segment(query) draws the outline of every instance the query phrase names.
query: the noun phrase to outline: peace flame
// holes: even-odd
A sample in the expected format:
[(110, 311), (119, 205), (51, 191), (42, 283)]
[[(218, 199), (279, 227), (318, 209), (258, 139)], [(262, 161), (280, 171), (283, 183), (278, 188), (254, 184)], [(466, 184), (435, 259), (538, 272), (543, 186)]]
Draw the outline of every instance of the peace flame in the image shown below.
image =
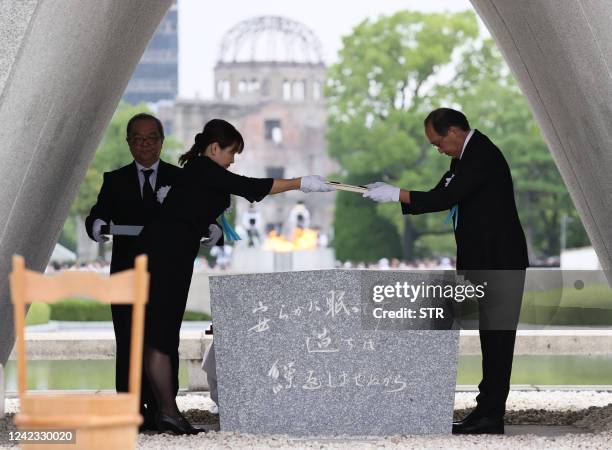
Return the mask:
[(309, 250), (317, 248), (317, 231), (307, 228), (306, 229), (296, 228), (293, 233), (292, 239), (288, 240), (284, 236), (280, 235), (274, 230), (270, 231), (267, 236), (267, 239), (262, 249), (277, 252), (286, 252), (302, 250)]

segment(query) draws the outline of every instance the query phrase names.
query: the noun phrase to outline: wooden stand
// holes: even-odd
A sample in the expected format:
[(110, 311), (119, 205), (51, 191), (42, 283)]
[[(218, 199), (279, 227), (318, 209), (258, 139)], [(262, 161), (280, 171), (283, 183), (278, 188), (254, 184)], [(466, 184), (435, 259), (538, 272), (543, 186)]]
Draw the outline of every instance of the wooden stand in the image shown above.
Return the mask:
[[(11, 296), (14, 308), (17, 343), (18, 388), (20, 403), (20, 411), (15, 418), (15, 423), (21, 431), (36, 430), (70, 430), (76, 433), (76, 442), (52, 445), (53, 449), (126, 449), (135, 447), (139, 426), (143, 422), (139, 412), (144, 324), (144, 308), (148, 298), (148, 287), (147, 258), (143, 255), (136, 258), (135, 269), (115, 274), (107, 278), (91, 272), (65, 272), (55, 278), (27, 270), (23, 257), (15, 255), (13, 259), (13, 271), (10, 276)], [(24, 328), (25, 324), (25, 304), (35, 301), (49, 303), (74, 295), (91, 297), (107, 303), (133, 304), (129, 382), (128, 393), (106, 394), (57, 393), (41, 394), (27, 392)], [(49, 449), (49, 443), (22, 443), (24, 449)]]

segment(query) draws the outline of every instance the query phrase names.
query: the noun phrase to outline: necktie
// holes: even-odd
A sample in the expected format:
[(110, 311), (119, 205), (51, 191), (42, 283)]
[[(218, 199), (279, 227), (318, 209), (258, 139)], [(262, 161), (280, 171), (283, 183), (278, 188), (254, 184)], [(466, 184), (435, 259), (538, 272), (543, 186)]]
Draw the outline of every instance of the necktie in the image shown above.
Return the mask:
[(153, 169), (141, 169), (144, 176), (143, 193), (143, 202), (147, 208), (154, 206), (155, 201), (155, 197), (152, 186), (150, 181), (150, 177), (153, 172)]

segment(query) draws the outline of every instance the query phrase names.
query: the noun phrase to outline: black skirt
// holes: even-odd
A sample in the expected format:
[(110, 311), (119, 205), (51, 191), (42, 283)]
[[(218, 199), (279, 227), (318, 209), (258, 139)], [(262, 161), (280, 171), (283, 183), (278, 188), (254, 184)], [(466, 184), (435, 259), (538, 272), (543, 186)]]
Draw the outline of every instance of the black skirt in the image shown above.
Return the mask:
[(180, 339), (180, 329), (185, 309), (193, 271), (194, 261), (198, 254), (200, 243), (199, 234), (188, 224), (183, 222), (166, 220), (154, 222), (144, 228), (141, 234), (139, 248), (148, 255), (148, 268), (150, 275), (149, 294), (148, 303), (146, 307), (144, 344), (170, 355), (178, 351)]

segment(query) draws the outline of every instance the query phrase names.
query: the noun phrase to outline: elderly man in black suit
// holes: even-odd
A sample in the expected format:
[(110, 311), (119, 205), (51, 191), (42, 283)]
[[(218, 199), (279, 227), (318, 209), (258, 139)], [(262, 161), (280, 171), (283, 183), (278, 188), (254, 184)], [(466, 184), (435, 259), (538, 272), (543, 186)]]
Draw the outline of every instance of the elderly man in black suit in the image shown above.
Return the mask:
[[(101, 242), (108, 239), (101, 232), (103, 226), (111, 224), (118, 225), (144, 226), (156, 217), (162, 204), (160, 199), (164, 192), (177, 181), (182, 169), (159, 159), (164, 139), (163, 127), (159, 119), (149, 114), (141, 113), (131, 118), (127, 125), (127, 142), (134, 161), (126, 166), (104, 174), (104, 180), (96, 202), (86, 220), (87, 233), (94, 241)], [(116, 341), (116, 388), (118, 392), (126, 392), (128, 388), (128, 378), (131, 314), (131, 306), (121, 305), (112, 305), (112, 315)], [(111, 273), (132, 268), (138, 252), (135, 244), (137, 236), (123, 235), (115, 235), (113, 241), (113, 248), (111, 266)], [(143, 371), (141, 403), (141, 412), (144, 418), (142, 429), (155, 429), (154, 416), (157, 409), (151, 388)], [(175, 387), (178, 391), (178, 354), (173, 356), (173, 362), (176, 366)]]
[(511, 373), (514, 345), (528, 259), (526, 241), (516, 208), (512, 178), (507, 162), (501, 152), (488, 137), (477, 130), (472, 130), (464, 113), (448, 108), (440, 108), (431, 112), (424, 121), (426, 137), (439, 152), (452, 157), (450, 168), (431, 191), (425, 192), (404, 190), (381, 182), (370, 184), (364, 196), (378, 202), (400, 201), (403, 214), (419, 214), (447, 210), (453, 222), (457, 251), (457, 270), (465, 275), (470, 281), (489, 284), (485, 301), (479, 301), (479, 326), (482, 355), (483, 376), (477, 398), (477, 407), (463, 420), (453, 423), (453, 434), (476, 433), (502, 434), (504, 430), (503, 420)]

